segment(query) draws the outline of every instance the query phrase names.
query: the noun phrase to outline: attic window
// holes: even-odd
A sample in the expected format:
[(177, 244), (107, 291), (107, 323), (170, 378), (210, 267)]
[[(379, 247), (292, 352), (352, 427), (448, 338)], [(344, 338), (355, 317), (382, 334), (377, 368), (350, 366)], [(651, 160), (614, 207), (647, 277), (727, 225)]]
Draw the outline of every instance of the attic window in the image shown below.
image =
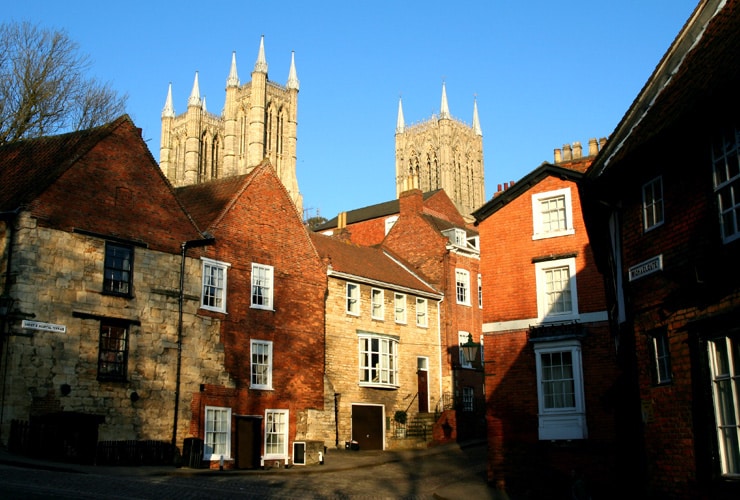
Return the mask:
[(464, 248), (467, 247), (467, 235), (465, 230), (456, 228), (453, 228), (442, 232), (449, 240), (453, 245)]

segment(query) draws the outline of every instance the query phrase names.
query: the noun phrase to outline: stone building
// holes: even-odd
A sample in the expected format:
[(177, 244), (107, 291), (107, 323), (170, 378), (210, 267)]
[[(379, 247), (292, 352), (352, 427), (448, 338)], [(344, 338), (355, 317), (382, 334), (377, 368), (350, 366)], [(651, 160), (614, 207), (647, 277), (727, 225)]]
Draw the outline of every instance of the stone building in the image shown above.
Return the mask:
[(632, 468), (630, 495), (657, 498), (687, 499), (691, 498), (740, 499), (740, 252), (740, 61), (740, 1), (701, 0), (587, 172), (582, 188), (587, 226), (597, 262), (607, 279), (610, 317), (624, 370), (635, 398), (624, 409), (625, 438), (633, 451), (621, 461)]
[[(616, 486), (618, 475), (615, 471), (616, 417), (619, 371), (607, 314), (603, 278), (595, 264), (581, 211), (578, 184), (594, 156), (560, 158), (556, 149), (556, 165), (545, 163), (512, 185), (507, 186), (473, 214), (480, 232), (481, 260), (480, 268), (483, 276), (483, 324), (489, 453), (488, 470), (490, 482), (514, 496), (569, 498), (574, 476), (587, 479), (597, 492), (610, 491)], [(534, 475), (542, 480), (531, 482)]]
[(465, 217), (469, 218), (471, 213), (485, 202), (484, 168), (483, 155), (483, 137), (478, 115), (477, 102), (474, 101), (472, 126), (454, 118), (450, 114), (445, 85), (443, 83), (440, 113), (423, 122), (406, 126), (401, 100), (399, 100), (395, 140), (395, 155), (396, 189), (397, 196), (410, 189), (419, 189), (423, 192), (444, 189), (459, 211)]
[(2, 286), (0, 376), (2, 443), (12, 450), (52, 458), (93, 462), (97, 443), (149, 440), (172, 445), (190, 426), (179, 405), (181, 394), (193, 394), (201, 383), (218, 383), (222, 380), (223, 352), (217, 351), (219, 321), (203, 322), (196, 315), (195, 301), (187, 299), (198, 292), (199, 284), (181, 278), (197, 274), (199, 262), (186, 258), (182, 249), (205, 241), (179, 203), (132, 121), (126, 115), (104, 127), (62, 135), (23, 141), (0, 148), (0, 282)]
[(262, 37), (257, 58), (249, 82), (241, 84), (237, 70), (236, 53), (232, 54), (231, 66), (226, 82), (226, 95), (222, 113), (218, 115), (207, 112), (205, 98), (201, 98), (199, 87), (199, 75), (196, 73), (186, 112), (177, 115), (173, 104), (171, 83), (168, 91), (161, 121), (160, 167), (174, 186), (182, 186), (247, 173), (264, 159), (268, 159), (288, 191), (293, 202), (302, 214), (302, 200), (296, 176), (297, 112), (299, 86), (293, 53), (286, 86), (280, 85), (268, 79), (268, 67)]
[(430, 418), (442, 399), (442, 354), (440, 345), (439, 310), (442, 295), (422, 280), (402, 261), (382, 249), (356, 245), (341, 239), (314, 233), (312, 239), (327, 268), (325, 389), (327, 401), (333, 398), (333, 405), (327, 409), (337, 419), (333, 444), (339, 447), (353, 444), (363, 450), (408, 447), (417, 444), (425, 445), (432, 440), (434, 417)]
[(479, 358), (471, 361), (463, 359), (459, 346), (471, 340), (479, 345), (482, 339), (482, 303), (478, 232), (467, 224), (444, 189), (423, 193), (418, 190), (410, 190), (401, 194), (401, 198), (345, 212), (315, 229), (319, 232), (348, 240), (358, 245), (379, 246), (404, 259), (428, 283), (445, 295), (440, 307), (442, 366), (442, 384), (443, 398), (435, 412), (442, 414), (438, 424), (445, 424), (446, 432), (436, 435), (437, 440), (460, 439), (484, 435), (483, 404), (483, 373)]
[(324, 298), (326, 291), (326, 272), (287, 190), (268, 161), (264, 161), (249, 173), (177, 188), (177, 196), (200, 228), (216, 240), (204, 249), (201, 259), (202, 284), (198, 314), (205, 321), (220, 325), (219, 341), (215, 351), (224, 357), (224, 377), (219, 383), (205, 382), (186, 397), (191, 403), (189, 410), (190, 436), (204, 441), (204, 460), (216, 468), (223, 456), (226, 468), (257, 468), (263, 463), (287, 464), (294, 459), (293, 447), (295, 442), (321, 441), (321, 447), (334, 436), (331, 421), (324, 421)]

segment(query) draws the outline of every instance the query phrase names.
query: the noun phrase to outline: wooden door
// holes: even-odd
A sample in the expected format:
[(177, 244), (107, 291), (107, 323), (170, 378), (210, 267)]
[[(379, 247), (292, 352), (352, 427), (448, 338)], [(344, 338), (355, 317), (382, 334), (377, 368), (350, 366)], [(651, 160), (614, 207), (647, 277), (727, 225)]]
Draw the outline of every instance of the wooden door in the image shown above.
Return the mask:
[(352, 405), (352, 439), (358, 443), (360, 450), (382, 450), (384, 441), (383, 418), (383, 406), (359, 405)]
[(262, 417), (237, 417), (236, 421), (237, 423), (237, 461), (236, 466), (240, 469), (255, 469), (260, 466), (261, 434)]
[(418, 407), (419, 413), (425, 413), (429, 412), (428, 376), (428, 358), (420, 357), (417, 360), (417, 385)]

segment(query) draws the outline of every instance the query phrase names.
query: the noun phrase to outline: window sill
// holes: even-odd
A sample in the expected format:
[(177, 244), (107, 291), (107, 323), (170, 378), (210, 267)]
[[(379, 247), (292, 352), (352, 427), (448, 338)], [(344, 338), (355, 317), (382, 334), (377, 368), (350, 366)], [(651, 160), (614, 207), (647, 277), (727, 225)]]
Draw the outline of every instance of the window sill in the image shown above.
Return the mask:
[(399, 389), (399, 385), (376, 383), (360, 382), (359, 385), (361, 387), (371, 388), (384, 389), (388, 389), (395, 390)]
[(274, 308), (270, 307), (263, 306), (251, 304), (249, 309), (262, 310), (274, 312), (275, 312)]
[(537, 233), (532, 235), (532, 240), (536, 240), (552, 238), (565, 236), (574, 235), (576, 231), (573, 229), (567, 229), (569, 230), (555, 232), (551, 233)]
[(199, 308), (207, 311), (221, 313), (226, 314), (226, 310), (218, 308), (207, 306), (201, 304)]

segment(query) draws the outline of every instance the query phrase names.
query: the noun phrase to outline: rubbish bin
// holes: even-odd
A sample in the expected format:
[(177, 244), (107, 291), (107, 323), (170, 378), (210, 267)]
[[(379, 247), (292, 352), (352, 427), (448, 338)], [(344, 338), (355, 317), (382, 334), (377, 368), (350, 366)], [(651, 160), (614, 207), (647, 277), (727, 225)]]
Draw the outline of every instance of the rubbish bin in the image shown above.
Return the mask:
[(202, 439), (196, 438), (185, 438), (183, 442), (183, 465), (190, 468), (201, 468), (203, 459), (204, 443)]

